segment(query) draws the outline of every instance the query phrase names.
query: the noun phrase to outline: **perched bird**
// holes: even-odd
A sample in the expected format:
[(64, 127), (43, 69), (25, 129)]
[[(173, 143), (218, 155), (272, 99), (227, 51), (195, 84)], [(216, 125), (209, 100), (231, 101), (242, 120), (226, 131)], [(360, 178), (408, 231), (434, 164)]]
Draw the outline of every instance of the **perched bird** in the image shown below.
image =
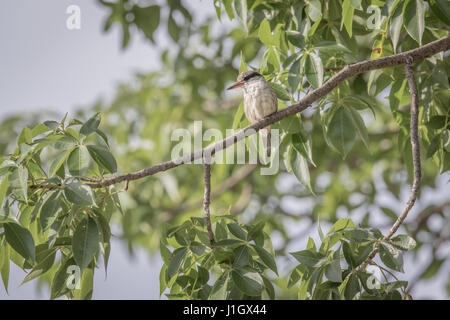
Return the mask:
[[(239, 74), (237, 78), (237, 82), (226, 89), (229, 90), (242, 87), (244, 95), (244, 112), (250, 123), (254, 123), (276, 112), (278, 108), (278, 103), (276, 94), (271, 86), (267, 83), (262, 75), (255, 71), (246, 71)], [(259, 131), (263, 140), (263, 143), (268, 157), (270, 157), (271, 150), (270, 137), (270, 126), (267, 126)]]

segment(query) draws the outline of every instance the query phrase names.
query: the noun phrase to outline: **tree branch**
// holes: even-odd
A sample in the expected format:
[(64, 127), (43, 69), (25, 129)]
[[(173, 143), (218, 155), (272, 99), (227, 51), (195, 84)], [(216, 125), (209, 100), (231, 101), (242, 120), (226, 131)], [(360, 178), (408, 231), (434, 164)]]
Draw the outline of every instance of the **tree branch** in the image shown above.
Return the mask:
[(133, 173), (129, 173), (121, 176), (108, 178), (101, 182), (88, 184), (93, 188), (101, 188), (121, 182), (126, 180), (130, 181), (153, 175), (159, 172), (168, 170), (203, 157), (206, 154), (211, 156), (216, 152), (226, 148), (251, 135), (262, 128), (279, 121), (287, 117), (301, 112), (307, 108), (313, 103), (330, 92), (343, 81), (349, 78), (362, 73), (377, 69), (396, 66), (404, 64), (408, 57), (411, 63), (431, 56), (439, 52), (449, 50), (450, 48), (450, 35), (443, 38), (412, 50), (394, 55), (373, 60), (369, 60), (346, 66), (342, 70), (332, 77), (324, 84), (320, 87), (314, 90), (301, 99), (298, 103), (277, 112), (247, 127), (223, 140), (212, 144), (205, 148), (194, 152), (189, 155), (171, 161), (167, 161), (141, 170)]
[(405, 64), (406, 59), (409, 58), (411, 63), (422, 60), (435, 54), (450, 49), (450, 36), (447, 36), (412, 50), (386, 57), (356, 63), (345, 67), (339, 72), (332, 77), (320, 87), (312, 91), (306, 95), (297, 103), (275, 113), (257, 122), (222, 140), (212, 144), (203, 149), (193, 152), (189, 155), (165, 162), (130, 173), (119, 176), (106, 178), (102, 182), (102, 178), (86, 178), (83, 180), (92, 182), (97, 181), (96, 183), (88, 183), (87, 185), (93, 188), (102, 188), (125, 181), (132, 181), (156, 174), (156, 173), (168, 170), (204, 157), (205, 155), (212, 156), (218, 151), (222, 150), (255, 133), (259, 130), (292, 115), (299, 113), (306, 109), (313, 103), (330, 92), (346, 79), (368, 71)]
[(206, 223), (208, 233), (211, 247), (213, 247), (215, 242), (211, 224), (210, 213), (210, 189), (211, 191), (210, 182), (210, 176), (211, 166), (208, 160), (204, 165), (204, 179), (205, 187), (203, 205)]
[[(409, 57), (406, 57), (404, 68), (410, 91), (410, 140), (412, 148), (412, 157), (414, 172), (413, 184), (411, 190), (410, 196), (404, 209), (391, 228), (388, 233), (384, 236), (383, 240), (389, 240), (395, 233), (406, 218), (416, 201), (419, 190), (421, 178), (420, 146), (419, 144), (418, 129), (419, 102), (417, 85), (415, 80), (412, 65), (413, 59)], [(364, 270), (374, 257), (378, 251), (378, 246), (377, 246), (362, 266), (362, 270)]]

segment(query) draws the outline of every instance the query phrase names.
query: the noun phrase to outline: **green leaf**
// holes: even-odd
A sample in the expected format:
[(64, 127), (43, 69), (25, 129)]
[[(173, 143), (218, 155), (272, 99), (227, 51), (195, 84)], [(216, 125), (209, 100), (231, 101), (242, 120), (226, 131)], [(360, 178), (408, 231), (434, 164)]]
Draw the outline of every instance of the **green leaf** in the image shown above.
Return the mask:
[(23, 143), (30, 144), (32, 143), (32, 134), (31, 130), (27, 127), (24, 127), (19, 135), (17, 143), (18, 147), (19, 146)]
[(101, 121), (101, 117), (100, 113), (97, 113), (89, 119), (84, 123), (80, 129), (80, 134), (83, 134), (84, 136), (88, 136), (92, 133), (96, 131)]
[[(274, 300), (275, 298), (275, 290), (272, 283), (268, 278), (263, 275), (261, 275), (262, 277), (265, 289), (265, 292), (263, 292), (263, 296), (262, 297), (263, 299), (267, 299)], [(265, 295), (267, 292), (267, 296)]]
[(441, 134), (438, 134), (434, 136), (430, 143), (430, 145), (428, 149), (427, 150), (426, 158), (430, 158), (431, 157), (437, 152), (440, 146), (441, 140)]
[(306, 57), (305, 66), (306, 78), (311, 85), (315, 88), (322, 86), (323, 80), (323, 65), (321, 60), (319, 56), (318, 56), (314, 53), (310, 52)]
[(269, 84), (275, 92), (278, 98), (278, 99), (288, 101), (290, 101), (291, 98), (286, 89), (281, 85), (277, 83), (271, 82), (269, 82)]
[[(0, 208), (6, 196), (8, 188), (9, 188), (10, 184), (9, 179), (8, 180), (9, 173), (7, 173), (3, 178), (1, 181), (0, 186)], [(1, 219), (0, 221), (1, 223)]]
[(265, 44), (266, 46), (270, 46), (274, 44), (274, 40), (272, 34), (269, 21), (266, 19), (264, 19), (261, 23), (258, 30), (258, 36), (261, 42)]
[(111, 232), (108, 220), (107, 219), (103, 214), (100, 213), (95, 216), (95, 220), (99, 229), (100, 233), (100, 246), (103, 256), (105, 271), (107, 274), (107, 270), (109, 259), (111, 247), (110, 240), (111, 236)]
[(244, 106), (243, 101), (242, 101), (239, 106), (238, 109), (235, 114), (233, 122), (233, 130), (237, 130), (242, 119), (244, 115)]
[(292, 171), (300, 183), (306, 187), (313, 195), (315, 194), (313, 190), (311, 185), (309, 169), (307, 160), (301, 154), (291, 147), (289, 151), (289, 156), (290, 164)]
[(60, 125), (60, 123), (56, 121), (52, 120), (47, 120), (49, 121), (44, 121), (43, 124), (50, 129), (53, 130), (57, 129)]
[(216, 225), (214, 233), (216, 241), (220, 241), (227, 238), (228, 234), (226, 229), (224, 225), (225, 225), (225, 222), (223, 221), (216, 223)]
[(65, 161), (72, 151), (73, 149), (73, 147), (68, 150), (64, 150), (55, 156), (55, 157), (50, 166), (49, 171), (49, 177), (55, 176), (63, 166)]
[(403, 257), (400, 251), (390, 244), (384, 241), (383, 240), (380, 244), (379, 249), (380, 253), (380, 257), (382, 261), (386, 266), (390, 268), (398, 271), (403, 272)]
[(69, 259), (65, 261), (64, 262), (63, 260), (60, 266), (56, 272), (54, 277), (53, 278), (51, 286), (51, 292), (50, 299), (54, 299), (60, 296), (65, 294), (70, 290), (67, 285), (67, 282), (69, 275), (67, 272), (68, 271), (67, 269), (71, 266), (76, 265), (75, 260), (72, 258)]
[(172, 12), (169, 16), (168, 21), (168, 30), (169, 34), (174, 41), (177, 42), (179, 41), (180, 35), (180, 28), (177, 24), (174, 18)]
[(244, 57), (241, 50), (240, 57), (240, 62), (239, 73), (241, 73), (245, 71), (247, 71), (247, 67), (244, 60)]
[(89, 153), (93, 159), (100, 167), (104, 169), (108, 172), (111, 173), (115, 173), (117, 170), (117, 165), (116, 161), (114, 157), (109, 150), (105, 147), (97, 145), (88, 145), (87, 148), (89, 152)]
[(30, 259), (34, 264), (35, 258), (35, 244), (32, 235), (29, 230), (23, 227), (17, 223), (5, 223), (4, 226), (5, 232), (5, 236), (6, 240), (11, 247), (18, 253), (27, 260)]
[(36, 265), (30, 273), (26, 276), (22, 282), (23, 284), (40, 276), (49, 270), (53, 265), (55, 259), (56, 253), (56, 248), (50, 248), (49, 250), (47, 243), (38, 245), (35, 249), (36, 255)]
[(167, 274), (167, 264), (163, 264), (162, 268), (161, 268), (159, 277), (160, 289), (160, 297), (164, 291), (167, 287), (167, 280), (166, 282)]
[(247, 239), (247, 232), (242, 229), (238, 224), (234, 223), (228, 223), (227, 226), (230, 232), (235, 236), (240, 239), (245, 240)]
[(295, 115), (291, 116), (290, 116), (283, 119), (279, 122), (275, 124), (274, 123), (274, 127), (277, 127), (286, 133), (296, 133), (301, 131), (302, 129), (302, 125), (301, 121), (299, 117)]
[(403, 10), (402, 12), (404, 25), (406, 30), (411, 37), (422, 46), (422, 38), (425, 28), (425, 5), (423, 0), (406, 0), (403, 6)]
[(89, 165), (89, 153), (85, 145), (80, 145), (80, 146), (74, 149), (70, 154), (67, 160), (67, 164), (69, 172), (74, 176), (81, 176), (85, 175)]
[(73, 182), (66, 185), (64, 189), (64, 194), (68, 201), (78, 205), (85, 206), (95, 206), (94, 194), (90, 187), (79, 182)]
[(358, 278), (357, 277), (355, 274), (351, 274), (351, 275), (346, 285), (344, 292), (344, 296), (346, 300), (352, 300), (355, 295), (361, 290)]
[(325, 268), (325, 275), (327, 279), (333, 282), (342, 282), (342, 271), (340, 263), (340, 252), (339, 250), (333, 253), (333, 261), (332, 259), (331, 263), (327, 264)]
[(364, 244), (358, 247), (357, 258), (356, 256), (355, 262), (356, 266), (359, 266), (360, 265), (367, 260), (367, 259), (373, 251), (375, 246), (375, 244), (374, 242), (370, 242), (366, 244)]
[(355, 10), (351, 5), (350, 0), (344, 0), (342, 7), (342, 12), (341, 31), (342, 29), (343, 24), (344, 25), (350, 38), (352, 37), (352, 27), (354, 11)]
[(49, 131), (49, 128), (44, 124), (42, 123), (37, 125), (31, 130), (31, 134), (32, 138), (33, 138), (41, 134)]
[(314, 240), (310, 237), (308, 237), (308, 241), (307, 244), (306, 249), (309, 250), (313, 249), (313, 251), (316, 251), (316, 246)]
[(302, 278), (303, 272), (303, 267), (300, 265), (293, 269), (289, 277), (287, 288), (289, 289), (294, 285)]
[(312, 155), (311, 138), (309, 135), (306, 139), (300, 131), (299, 133), (292, 134), (292, 144), (296, 151), (297, 151), (313, 165), (316, 167), (316, 165), (313, 160)]
[(233, 0), (225, 0), (221, 1), (223, 2), (225, 9), (230, 20), (232, 20), (234, 19), (234, 15), (233, 6), (232, 7)]
[(437, 116), (432, 116), (428, 122), (427, 121), (426, 126), (432, 129), (438, 130), (449, 124), (449, 122), (446, 117), (447, 116), (439, 115)]
[(5, 288), (5, 290), (8, 294), (9, 272), (10, 274), (10, 260), (9, 247), (6, 243), (2, 245), (0, 242), (0, 275)]
[(205, 252), (206, 248), (204, 245), (198, 242), (194, 241), (192, 241), (189, 246), (189, 248), (195, 255), (200, 256)]
[(251, 255), (249, 250), (247, 246), (246, 245), (242, 245), (237, 247), (233, 250), (234, 257), (233, 266), (234, 268), (239, 267), (248, 266), (251, 259)]
[(277, 53), (273, 47), (269, 47), (266, 51), (263, 57), (262, 68), (261, 67), (262, 71), (264, 74), (269, 73), (274, 73), (279, 72), (280, 68), (280, 62), (279, 57)]
[(345, 229), (356, 228), (356, 226), (350, 218), (342, 218), (338, 220), (337, 220), (332, 227), (328, 233), (329, 234)]
[(233, 246), (237, 244), (242, 244), (242, 242), (241, 240), (233, 239), (225, 239), (223, 240), (218, 241), (213, 245), (216, 247), (228, 247)]
[(72, 241), (73, 256), (78, 266), (83, 270), (88, 266), (96, 254), (99, 248), (99, 231), (96, 223), (94, 219), (88, 217), (87, 219), (83, 219), (77, 226), (74, 233)]
[(17, 164), (13, 161), (7, 159), (2, 162), (0, 166), (0, 175), (7, 171), (11, 170), (11, 168), (16, 168), (17, 166)]
[(343, 107), (339, 107), (333, 115), (332, 119), (330, 121), (327, 132), (328, 137), (332, 144), (341, 154), (344, 159), (345, 159), (348, 153), (352, 148), (355, 142), (356, 134), (352, 119), (349, 113)]
[(367, 129), (363, 120), (359, 113), (351, 107), (346, 109), (350, 111), (349, 113), (355, 128), (357, 132), (364, 144), (366, 148), (370, 151), (369, 146), (369, 138)]
[(342, 44), (331, 41), (323, 41), (319, 43), (317, 43), (314, 47), (314, 49), (319, 51), (320, 53), (324, 53), (332, 55), (349, 53), (353, 52), (347, 48)]
[(350, 246), (346, 241), (342, 241), (342, 248), (344, 256), (344, 257), (350, 268), (355, 268), (357, 265), (356, 260), (353, 254), (352, 250)]
[(407, 94), (409, 95), (407, 91), (407, 80), (405, 79), (400, 78), (396, 80), (395, 80), (391, 88), (389, 97), (389, 101), (390, 109), (394, 111), (397, 111), (400, 104), (403, 100), (403, 96), (404, 98)]
[(10, 222), (14, 223), (18, 223), (11, 209), (9, 208), (0, 208), (0, 223), (10, 223)]
[(231, 273), (233, 281), (237, 288), (245, 294), (251, 296), (259, 296), (264, 288), (263, 280), (260, 274), (249, 268), (232, 269), (234, 270)]
[(72, 148), (77, 144), (77, 140), (72, 137), (73, 136), (67, 135), (63, 135), (65, 136), (58, 136), (58, 139), (53, 143), (53, 147), (58, 150), (66, 151)]
[(248, 233), (248, 238), (250, 239), (254, 239), (254, 237), (257, 237), (263, 230), (266, 223), (266, 220), (261, 220), (263, 221), (259, 221), (256, 225), (253, 225), (250, 229)]
[(294, 62), (289, 70), (288, 79), (288, 81), (290, 88), (291, 93), (294, 94), (298, 90), (301, 79), (301, 59), (299, 59)]
[(305, 39), (303, 35), (300, 32), (296, 31), (288, 31), (287, 34), (287, 38), (290, 43), (296, 47), (302, 49), (305, 47)]
[(293, 252), (289, 253), (301, 263), (309, 267), (318, 267), (322, 265), (327, 262), (327, 260), (325, 256), (320, 253), (311, 251), (312, 250), (301, 250), (303, 251)]
[(157, 28), (160, 22), (160, 8), (158, 5), (154, 5), (143, 8), (135, 5), (132, 9), (134, 16), (134, 22), (138, 28), (142, 31), (149, 40), (154, 43), (154, 39), (153, 35)]
[(179, 272), (179, 270), (184, 261), (186, 257), (187, 252), (187, 248), (186, 247), (182, 247), (175, 250), (169, 264), (167, 273), (168, 275), (169, 280), (170, 279)]
[(211, 289), (210, 296), (209, 294), (208, 300), (225, 300), (227, 296), (227, 285), (229, 281), (229, 279), (228, 274), (224, 276), (220, 276)]
[(357, 10), (363, 10), (362, 6), (361, 4), (362, 0), (350, 0), (350, 3), (353, 8)]
[(252, 245), (252, 246), (256, 251), (258, 254), (258, 255), (265, 265), (274, 272), (278, 275), (278, 273), (276, 263), (274, 257), (266, 250), (262, 247), (256, 245)]
[(395, 10), (391, 19), (390, 20), (389, 29), (394, 53), (397, 53), (397, 47), (403, 23), (402, 6), (398, 5)]
[(83, 271), (82, 276), (80, 282), (80, 289), (74, 289), (73, 292), (74, 297), (72, 298), (75, 300), (90, 300), (92, 297), (93, 290), (94, 274), (94, 270), (91, 266)]
[(428, 2), (433, 13), (443, 22), (448, 26), (449, 24), (450, 26), (450, 3), (446, 0), (429, 0)]
[(21, 193), (21, 196), (24, 198), (25, 202), (28, 202), (27, 192), (28, 186), (27, 187), (28, 176), (28, 172), (27, 168), (21, 165), (17, 167), (17, 175), (20, 189)]
[(98, 129), (94, 132), (99, 136), (100, 136), (107, 146), (109, 147), (109, 145), (108, 138), (104, 132), (99, 129)]
[(416, 241), (411, 237), (407, 235), (399, 235), (390, 239), (390, 242), (396, 247), (403, 250), (410, 250), (415, 248), (416, 246)]
[(324, 236), (320, 223), (320, 217), (318, 217), (317, 226), (318, 224), (318, 231), (319, 237), (321, 241), (324, 241)]
[(420, 276), (420, 279), (429, 279), (435, 276), (439, 271), (442, 265), (446, 260), (445, 258), (443, 259), (434, 259), (430, 262), (428, 266), (423, 272)]
[(243, 25), (245, 31), (249, 30), (248, 29), (247, 22), (247, 13), (248, 15), (247, 6), (247, 1), (245, 0), (234, 0), (234, 7), (236, 11), (236, 13), (240, 20)]
[(48, 197), (42, 205), (40, 212), (39, 222), (41, 227), (44, 232), (54, 223), (57, 217), (59, 211), (61, 207), (61, 191), (55, 191)]
[(321, 18), (322, 14), (321, 2), (318, 0), (310, 0), (307, 5), (306, 10), (307, 13), (310, 19), (315, 22), (316, 21)]

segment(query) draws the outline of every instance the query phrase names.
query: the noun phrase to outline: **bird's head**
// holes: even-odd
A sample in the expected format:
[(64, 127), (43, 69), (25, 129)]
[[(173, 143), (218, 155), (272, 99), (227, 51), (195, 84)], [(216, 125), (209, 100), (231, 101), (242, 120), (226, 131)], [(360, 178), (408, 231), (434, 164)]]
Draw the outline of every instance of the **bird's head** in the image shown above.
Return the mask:
[(264, 80), (264, 78), (261, 74), (256, 71), (247, 71), (240, 73), (237, 78), (237, 82), (226, 89), (229, 90), (245, 86), (246, 84), (251, 82), (254, 81), (259, 81)]

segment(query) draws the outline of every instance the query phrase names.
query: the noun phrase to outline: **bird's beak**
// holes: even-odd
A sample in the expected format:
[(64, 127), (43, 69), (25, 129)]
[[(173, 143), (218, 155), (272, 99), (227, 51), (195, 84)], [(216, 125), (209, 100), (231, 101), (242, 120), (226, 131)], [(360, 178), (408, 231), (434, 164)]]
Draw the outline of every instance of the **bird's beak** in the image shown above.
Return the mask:
[(237, 82), (232, 85), (231, 86), (226, 89), (229, 90), (230, 90), (244, 86), (245, 83), (242, 81), (238, 82)]

